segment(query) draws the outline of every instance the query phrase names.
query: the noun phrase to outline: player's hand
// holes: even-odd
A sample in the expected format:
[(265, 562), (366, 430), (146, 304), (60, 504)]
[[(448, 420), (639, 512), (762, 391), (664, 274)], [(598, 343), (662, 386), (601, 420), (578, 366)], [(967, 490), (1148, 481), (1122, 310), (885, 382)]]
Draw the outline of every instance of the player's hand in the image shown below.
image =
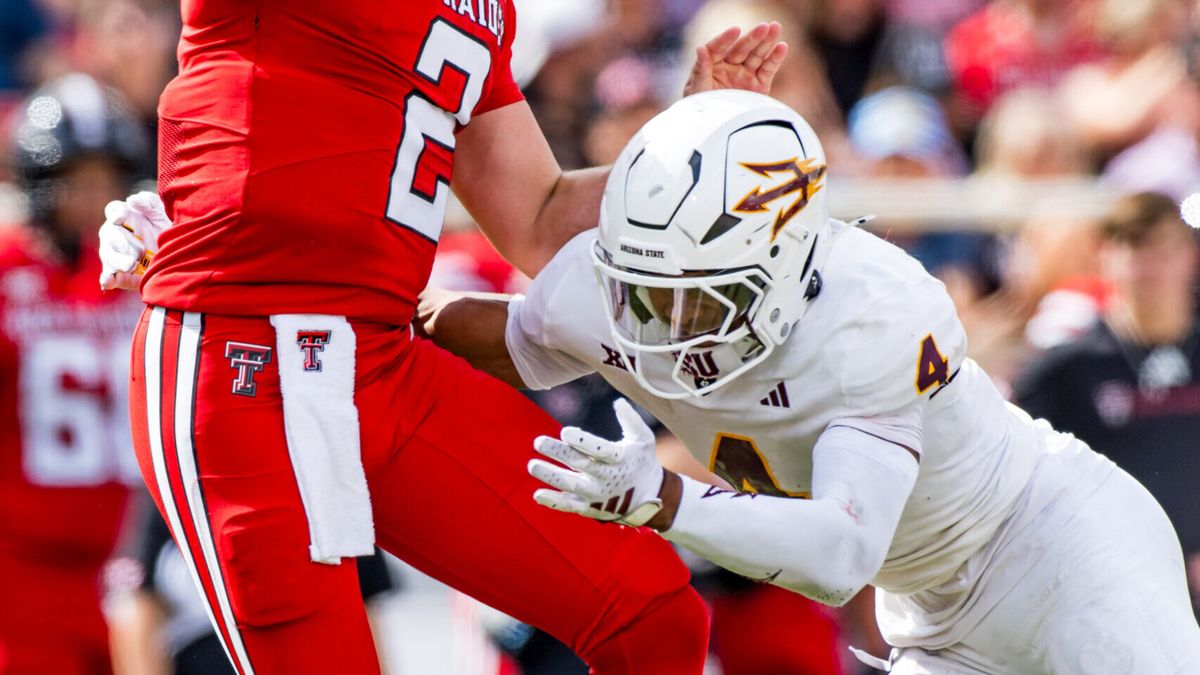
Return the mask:
[(566, 467), (539, 459), (530, 460), (528, 470), (531, 475), (556, 489), (535, 490), (534, 499), (543, 506), (604, 521), (614, 521), (633, 526), (644, 526), (663, 506), (658, 494), (664, 479), (664, 470), (656, 458), (654, 434), (628, 401), (622, 398), (613, 403), (623, 434), (621, 441), (609, 441), (573, 427), (563, 428), (560, 439), (540, 435), (533, 444), (537, 451)]
[(774, 77), (786, 57), (788, 45), (780, 40), (782, 29), (778, 22), (759, 23), (744, 36), (738, 27), (731, 27), (696, 49), (696, 60), (684, 89), (684, 96), (715, 89), (741, 89), (769, 95)]
[(99, 253), (102, 263), (100, 285), (103, 290), (119, 289), (136, 290), (151, 260), (158, 251), (158, 236), (172, 224), (158, 195), (150, 192), (139, 192), (122, 201), (113, 201), (105, 206), (106, 218), (99, 231)]

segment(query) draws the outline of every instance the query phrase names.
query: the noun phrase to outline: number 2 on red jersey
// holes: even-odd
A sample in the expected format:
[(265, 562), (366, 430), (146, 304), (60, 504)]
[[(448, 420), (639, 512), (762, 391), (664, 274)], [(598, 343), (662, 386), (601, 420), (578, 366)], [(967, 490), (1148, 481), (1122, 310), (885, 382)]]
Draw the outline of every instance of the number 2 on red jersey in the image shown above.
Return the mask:
[(440, 108), (416, 90), (406, 98), (403, 131), (390, 181), (386, 213), (387, 218), (436, 243), (443, 225), (454, 148), (456, 124), (466, 125), (479, 101), (492, 64), (491, 53), (485, 44), (443, 18), (436, 18), (432, 23), (419, 51), (413, 72), (434, 86), (440, 86), (447, 70), (457, 71), (463, 81), (456, 110), (450, 111)]

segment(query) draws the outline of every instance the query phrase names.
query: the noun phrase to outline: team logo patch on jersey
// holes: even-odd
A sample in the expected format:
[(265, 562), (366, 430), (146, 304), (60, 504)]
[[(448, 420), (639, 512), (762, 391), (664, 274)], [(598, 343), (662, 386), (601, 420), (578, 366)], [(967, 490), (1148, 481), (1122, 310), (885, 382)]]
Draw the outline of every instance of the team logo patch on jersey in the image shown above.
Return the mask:
[(775, 407), (790, 408), (790, 404), (785, 383), (781, 381), (775, 388), (771, 390), (767, 396), (760, 400), (760, 405), (770, 407)]
[(254, 379), (256, 373), (261, 372), (266, 364), (270, 363), (271, 359), (272, 349), (268, 346), (232, 341), (226, 341), (225, 355), (230, 361), (230, 366), (238, 371), (233, 383), (232, 394), (252, 397), (256, 395), (256, 383)]
[[(685, 355), (680, 370), (693, 378), (696, 389), (700, 389), (713, 383), (720, 374), (720, 370), (711, 351), (698, 353), (690, 352)], [(678, 360), (679, 352), (672, 352), (672, 357)]]
[[(606, 357), (602, 365), (612, 366), (624, 370), (628, 370), (620, 352), (601, 342), (601, 346), (605, 352)], [(635, 357), (629, 357), (630, 364), (636, 367)]]
[(811, 160), (798, 161), (796, 157), (782, 162), (760, 164), (754, 163), (742, 163), (743, 167), (768, 179), (772, 173), (792, 173), (792, 179), (763, 191), (762, 186), (757, 186), (747, 194), (733, 207), (734, 211), (745, 213), (760, 213), (768, 210), (767, 205), (794, 193), (800, 193), (792, 203), (778, 212), (772, 228), (771, 241), (794, 216), (806, 207), (812, 197), (823, 187), (822, 180), (826, 171), (826, 166), (817, 164)]
[(325, 349), (325, 345), (330, 341), (331, 331), (327, 330), (299, 330), (297, 334), (297, 343), (304, 355), (303, 370), (308, 371), (322, 371), (322, 364), (317, 354)]

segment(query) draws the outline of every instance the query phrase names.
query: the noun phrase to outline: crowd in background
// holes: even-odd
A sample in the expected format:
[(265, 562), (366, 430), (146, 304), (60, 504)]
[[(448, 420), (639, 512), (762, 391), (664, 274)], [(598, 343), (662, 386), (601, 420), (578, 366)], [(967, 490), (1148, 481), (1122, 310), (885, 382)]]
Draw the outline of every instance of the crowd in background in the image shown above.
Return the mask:
[[(1115, 196), (1131, 194), (1103, 218), (1053, 216), (1033, 210), (988, 232), (944, 225), (932, 229), (918, 218), (876, 230), (907, 249), (948, 285), (969, 335), (972, 354), (1006, 391), (1123, 464), (1144, 472), (1137, 476), (1166, 504), (1200, 573), (1200, 535), (1181, 531), (1185, 495), (1191, 478), (1200, 479), (1200, 458), (1186, 455), (1186, 438), (1200, 417), (1200, 341), (1193, 325), (1196, 265), (1192, 230), (1183, 226), (1172, 205), (1200, 188), (1200, 4), (1193, 0), (519, 0), (514, 71), (559, 161), (567, 169), (613, 162), (623, 145), (645, 121), (678, 97), (696, 47), (727, 26), (779, 20), (790, 50), (771, 93), (798, 110), (813, 126), (826, 147), (831, 192), (841, 180), (1000, 177), (1032, 182), (1059, 178), (1091, 179)], [(121, 95), (127, 111), (153, 139), (157, 96), (174, 72), (179, 22), (175, 0), (0, 0), (0, 124), (37, 88), (70, 73), (85, 72)], [(751, 595), (761, 591), (708, 571), (697, 575), (711, 592), (726, 674), (784, 671), (737, 668), (766, 649), (738, 630), (729, 612), (793, 618), (812, 611), (808, 633), (875, 647), (869, 604), (838, 613)], [(432, 284), (474, 290), (521, 291), (524, 281), (485, 243), (464, 211), (450, 210)], [(611, 394), (599, 380), (537, 394), (537, 400), (559, 419), (605, 431)], [(1061, 384), (1063, 362), (1103, 352), (1115, 360), (1111, 377), (1058, 390), (1048, 400), (1089, 402), (1102, 414), (1059, 417), (1047, 399), (1047, 389)], [(0, 224), (15, 225), (28, 213), (8, 163), (0, 165)], [(1114, 430), (1152, 426), (1156, 445), (1133, 456)], [(827, 665), (786, 672), (833, 672), (854, 667), (839, 655), (809, 662)], [(1162, 320), (1144, 316), (1164, 295), (1180, 298)], [(1164, 221), (1182, 236), (1156, 235)], [(1091, 338), (1092, 350), (1062, 351)], [(7, 155), (15, 143), (11, 133), (0, 136)]]

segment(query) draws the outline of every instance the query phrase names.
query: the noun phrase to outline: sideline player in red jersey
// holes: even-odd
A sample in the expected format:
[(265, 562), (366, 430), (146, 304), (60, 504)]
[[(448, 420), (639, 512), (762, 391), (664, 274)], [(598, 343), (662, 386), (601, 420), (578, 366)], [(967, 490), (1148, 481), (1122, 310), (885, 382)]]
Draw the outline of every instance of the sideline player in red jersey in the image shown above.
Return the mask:
[[(557, 432), (558, 425), (519, 394), (411, 332), (408, 326), (433, 259), (452, 173), (454, 190), (501, 253), (531, 276), (576, 232), (594, 224), (607, 170), (561, 171), (512, 78), (509, 66), (515, 19), (511, 0), (424, 0), (417, 2), (184, 0), (179, 74), (160, 99), (160, 192), (175, 226), (166, 230), (140, 290), (148, 306), (134, 338), (131, 398), (134, 441), (144, 475), (205, 596), (238, 673), (372, 673), (378, 670), (353, 568), (339, 559), (368, 552), (373, 541), (432, 575), (560, 638), (600, 673), (696, 673), (702, 669), (707, 617), (672, 549), (652, 532), (604, 527), (543, 511), (526, 498), (535, 483), (523, 471), (534, 436)], [(743, 37), (728, 30), (702, 50), (689, 89), (739, 85), (765, 90), (784, 56), (778, 24), (761, 25)]]
[(94, 209), (131, 189), (134, 176), (149, 174), (150, 143), (134, 120), (123, 113), (117, 99), (85, 75), (73, 73), (34, 92), (18, 110), (13, 136), (14, 168), (32, 209), (30, 224), (0, 226), (0, 675), (95, 675), (110, 672), (107, 629), (100, 607), (100, 571), (116, 542), (130, 488), (138, 479), (127, 423), (128, 337), (137, 320), (139, 304), (131, 297), (104, 295), (94, 285), (100, 269), (95, 253)]

